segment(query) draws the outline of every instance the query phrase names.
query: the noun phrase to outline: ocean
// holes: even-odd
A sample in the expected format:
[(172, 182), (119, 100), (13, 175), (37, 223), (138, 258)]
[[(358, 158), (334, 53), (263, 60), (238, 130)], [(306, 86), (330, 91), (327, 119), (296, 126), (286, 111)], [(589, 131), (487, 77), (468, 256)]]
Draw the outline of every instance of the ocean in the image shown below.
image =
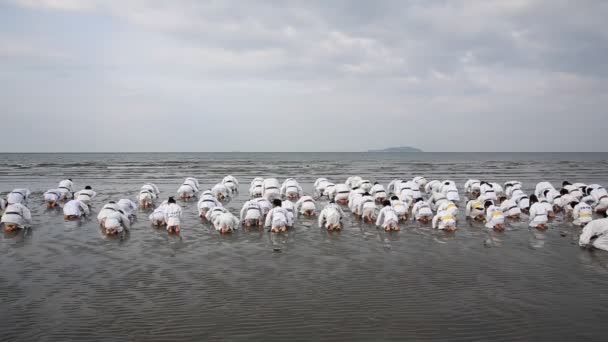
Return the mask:
[[(603, 341), (608, 335), (608, 252), (580, 248), (577, 243), (580, 229), (558, 217), (545, 232), (528, 229), (526, 219), (510, 224), (504, 233), (495, 233), (464, 219), (464, 201), (457, 232), (449, 234), (415, 223), (402, 224), (399, 232), (385, 233), (348, 215), (342, 232), (328, 232), (318, 228), (314, 219), (299, 218), (293, 231), (279, 235), (257, 230), (242, 230), (224, 237), (197, 218), (196, 201), (183, 203), (182, 235), (169, 237), (165, 230), (152, 228), (147, 220), (148, 212), (140, 210), (138, 220), (124, 239), (103, 237), (94, 217), (106, 201), (134, 197), (145, 182), (158, 184), (163, 198), (174, 195), (185, 177), (198, 177), (203, 189), (211, 187), (229, 173), (240, 181), (240, 194), (225, 206), (236, 215), (248, 197), (248, 185), (254, 177), (296, 178), (308, 194), (316, 177), (325, 177), (340, 183), (355, 174), (386, 185), (393, 179), (409, 179), (419, 175), (432, 179), (456, 181), (463, 197), (463, 183), (470, 178), (500, 182), (519, 179), (529, 193), (539, 181), (549, 181), (559, 188), (563, 180), (608, 185), (608, 153), (136, 153), (132, 154), (0, 154), (0, 194), (22, 187), (33, 190), (29, 205), (34, 218), (32, 227), (16, 235), (0, 233), (0, 341), (197, 341), (220, 340), (243, 341), (377, 341), (398, 340), (435, 341), (576, 340)], [(43, 206), (42, 193), (65, 178), (72, 178), (78, 190), (89, 184), (99, 195), (93, 200), (93, 217), (80, 222), (65, 222), (60, 211), (49, 211)], [(318, 210), (327, 202), (319, 201)]]

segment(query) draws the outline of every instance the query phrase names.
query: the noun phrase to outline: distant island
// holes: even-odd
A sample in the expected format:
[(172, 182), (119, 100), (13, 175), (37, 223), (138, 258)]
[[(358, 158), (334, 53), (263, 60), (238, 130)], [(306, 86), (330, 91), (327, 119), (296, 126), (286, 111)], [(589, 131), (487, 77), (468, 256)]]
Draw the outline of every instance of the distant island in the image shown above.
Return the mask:
[(402, 146), (400, 147), (393, 147), (382, 149), (368, 150), (368, 152), (376, 153), (379, 152), (423, 152), (422, 150), (417, 148), (406, 146)]

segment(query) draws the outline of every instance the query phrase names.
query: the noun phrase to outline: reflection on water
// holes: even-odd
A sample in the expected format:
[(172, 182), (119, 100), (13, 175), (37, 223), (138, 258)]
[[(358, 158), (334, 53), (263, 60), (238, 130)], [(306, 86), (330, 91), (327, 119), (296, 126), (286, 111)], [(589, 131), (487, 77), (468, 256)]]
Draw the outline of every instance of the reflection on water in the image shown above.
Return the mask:
[(560, 184), (562, 180), (608, 183), (607, 154), (420, 154), (91, 154), (1, 155), (6, 162), (0, 166), (0, 191), (4, 193), (18, 187), (29, 187), (33, 192), (31, 204), (34, 224), (30, 230), (0, 236), (0, 322), (0, 340), (13, 341), (91, 341), (310, 340), (602, 340), (608, 330), (603, 320), (608, 313), (608, 253), (580, 249), (577, 244), (579, 229), (558, 218), (546, 233), (528, 229), (526, 220), (512, 222), (505, 233), (494, 233), (460, 215), (459, 228), (453, 235), (434, 231), (427, 225), (408, 223), (398, 232), (386, 232), (348, 218), (341, 233), (317, 229), (315, 219), (299, 218), (294, 231), (277, 235), (253, 228), (222, 236), (198, 218), (195, 201), (183, 203), (184, 229), (180, 236), (168, 235), (165, 230), (151, 227), (146, 220), (148, 211), (142, 210), (130, 233), (120, 237), (104, 238), (94, 218), (80, 221), (64, 221), (60, 211), (45, 210), (40, 195), (66, 176), (74, 179), (78, 188), (91, 184), (100, 195), (94, 201), (94, 215), (109, 199), (134, 198), (143, 182), (156, 182), (165, 197), (174, 194), (184, 177), (196, 176), (207, 189), (230, 173), (241, 181), (240, 192), (227, 206), (235, 215), (246, 200), (247, 185), (255, 176), (296, 177), (310, 194), (315, 178), (323, 176), (337, 182), (356, 174), (385, 184), (395, 178), (410, 178), (416, 175), (456, 181), (460, 187), (469, 176), (502, 182), (513, 179), (523, 181), (528, 192), (540, 179)]

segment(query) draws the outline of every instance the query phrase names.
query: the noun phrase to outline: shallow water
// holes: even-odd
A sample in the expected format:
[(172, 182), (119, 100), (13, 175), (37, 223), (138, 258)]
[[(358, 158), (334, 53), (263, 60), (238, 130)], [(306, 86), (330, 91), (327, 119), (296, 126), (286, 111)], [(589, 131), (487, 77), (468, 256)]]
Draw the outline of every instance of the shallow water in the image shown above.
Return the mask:
[(429, 227), (408, 223), (398, 233), (385, 233), (348, 217), (344, 231), (335, 234), (318, 229), (314, 220), (298, 219), (296, 229), (284, 235), (242, 230), (230, 236), (219, 236), (209, 225), (198, 222), (195, 202), (185, 203), (182, 237), (167, 236), (167, 232), (150, 227), (144, 211), (126, 239), (104, 239), (94, 219), (82, 222), (65, 222), (60, 211), (45, 212), (40, 194), (66, 176), (74, 179), (78, 189), (89, 183), (99, 194), (94, 203), (95, 213), (108, 199), (133, 198), (145, 181), (155, 182), (165, 197), (173, 194), (186, 176), (195, 176), (208, 188), (230, 173), (241, 181), (240, 194), (226, 206), (235, 214), (247, 198), (247, 185), (255, 176), (295, 177), (309, 193), (316, 178), (324, 176), (338, 183), (355, 174), (386, 184), (394, 178), (410, 178), (416, 175), (456, 181), (461, 191), (465, 180), (472, 177), (496, 181), (521, 180), (529, 191), (538, 181), (548, 180), (559, 186), (564, 179), (608, 185), (608, 154), (254, 154), (3, 154), (0, 169), (0, 190), (3, 194), (17, 187), (29, 187), (33, 192), (30, 203), (34, 220), (33, 228), (15, 235), (0, 234), (0, 341), (93, 341), (312, 340), (604, 340), (608, 330), (608, 253), (578, 248), (578, 229), (558, 218), (547, 232), (530, 231), (524, 221), (512, 224), (505, 233), (493, 233), (461, 219), (457, 233), (433, 232)]

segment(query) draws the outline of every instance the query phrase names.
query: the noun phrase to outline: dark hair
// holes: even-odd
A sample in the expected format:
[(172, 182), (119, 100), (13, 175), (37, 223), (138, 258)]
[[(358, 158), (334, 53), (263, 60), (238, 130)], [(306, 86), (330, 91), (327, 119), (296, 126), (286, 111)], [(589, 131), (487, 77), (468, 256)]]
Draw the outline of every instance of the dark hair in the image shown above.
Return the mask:
[(492, 201), (485, 201), (484, 206), (484, 208), (488, 208), (489, 206), (493, 205)]
[(549, 193), (550, 190), (548, 189), (546, 189), (543, 193), (544, 196), (548, 195), (546, 194)]
[(277, 207), (281, 207), (282, 206), (282, 202), (281, 199), (274, 199), (272, 202), (273, 206)]
[(485, 181), (481, 181), (480, 184), (480, 186), (485, 184), (490, 185), (489, 183)]
[(497, 199), (501, 202), (502, 202), (508, 199), (507, 198), (506, 196), (501, 196)]
[(563, 181), (562, 185), (563, 187), (567, 185), (573, 185), (571, 183), (567, 181)]
[(92, 189), (91, 186), (87, 185), (87, 187), (86, 185), (84, 189), (87, 190), (91, 190)]
[(399, 200), (399, 197), (394, 195), (389, 199), (394, 200)]
[(382, 202), (383, 206), (390, 206), (391, 204), (392, 203), (388, 200), (385, 200)]
[(335, 199), (330, 199), (329, 203), (334, 204), (335, 203)]
[(561, 195), (565, 195), (569, 194), (569, 191), (567, 189), (563, 188), (562, 188), (560, 192)]
[(531, 195), (529, 198), (530, 203), (537, 203), (538, 201), (538, 197), (535, 195)]
[(70, 181), (72, 181), (72, 179), (70, 178), (67, 179)]
[(366, 192), (362, 195), (365, 196), (370, 196), (370, 193), (368, 192)]
[(445, 181), (444, 184), (444, 185), (448, 185), (451, 183), (449, 181)]
[(380, 184), (377, 182), (378, 181), (374, 182), (374, 185)]
[(116, 202), (112, 200), (107, 203), (109, 204), (115, 204)]
[(568, 204), (573, 208), (580, 203), (576, 201), (573, 201)]
[(168, 199), (168, 203), (176, 203), (175, 199), (173, 198), (175, 197), (169, 197)]
[(605, 212), (604, 213), (604, 217), (608, 217), (608, 211), (607, 211)]
[(590, 194), (592, 190), (592, 188), (588, 187), (586, 187), (585, 190), (586, 194), (589, 195), (590, 195)]
[(415, 201), (415, 203), (419, 202), (423, 200), (423, 198), (419, 197), (421, 198), (416, 198)]

